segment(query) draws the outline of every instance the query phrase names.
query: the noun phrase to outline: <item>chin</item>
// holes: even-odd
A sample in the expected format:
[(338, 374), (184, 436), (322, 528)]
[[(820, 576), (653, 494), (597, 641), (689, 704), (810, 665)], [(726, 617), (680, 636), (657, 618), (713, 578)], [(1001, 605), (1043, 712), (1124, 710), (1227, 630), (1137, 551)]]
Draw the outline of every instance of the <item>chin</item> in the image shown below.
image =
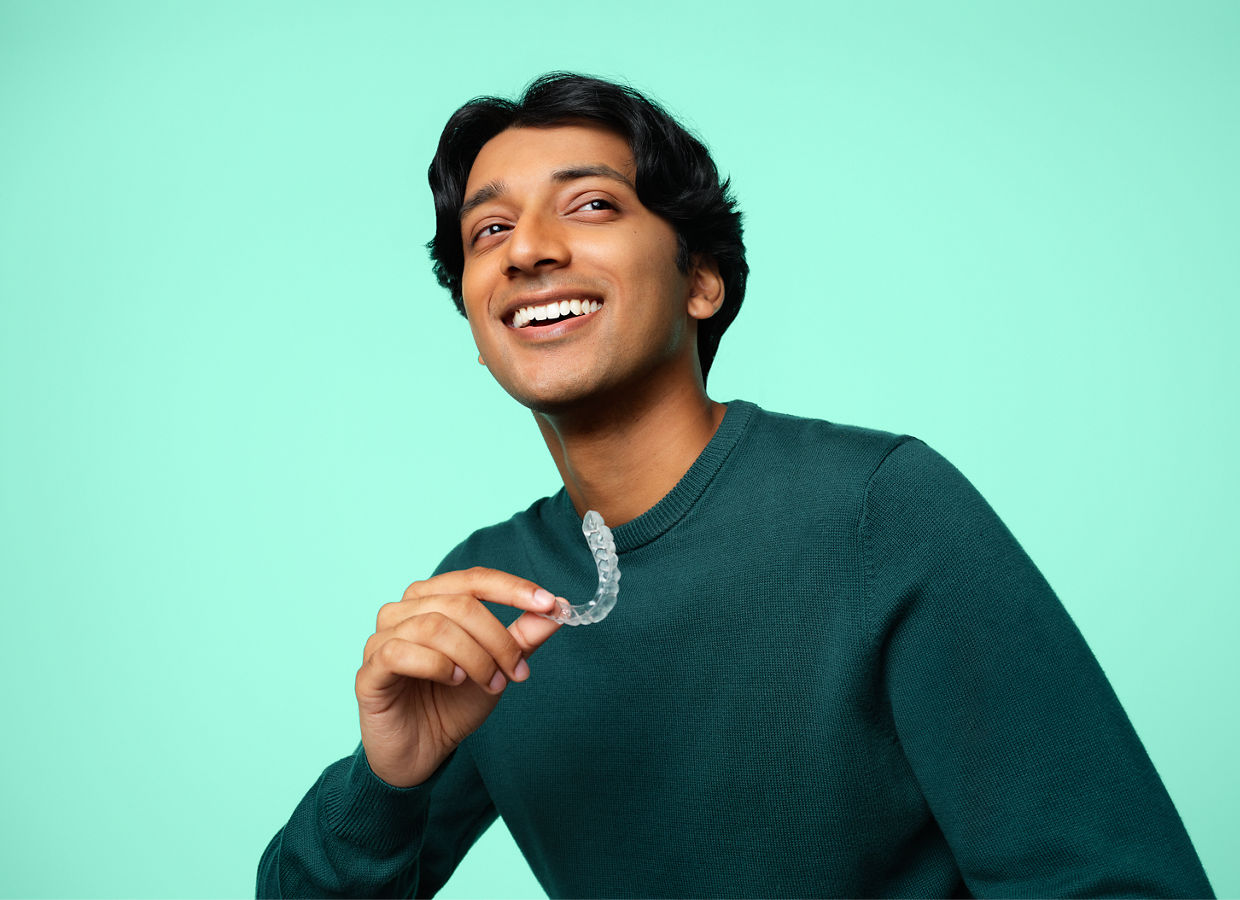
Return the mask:
[(552, 416), (575, 414), (588, 411), (592, 413), (605, 412), (608, 407), (606, 398), (610, 391), (607, 386), (601, 385), (584, 372), (577, 372), (572, 377), (553, 379), (533, 384), (501, 384), (504, 390), (519, 403), (537, 414)]
[(519, 403), (535, 413), (551, 416), (569, 414), (592, 408), (596, 408), (599, 402), (597, 397), (586, 391), (567, 389), (557, 391), (533, 392), (522, 392), (514, 390), (508, 390), (509, 395)]

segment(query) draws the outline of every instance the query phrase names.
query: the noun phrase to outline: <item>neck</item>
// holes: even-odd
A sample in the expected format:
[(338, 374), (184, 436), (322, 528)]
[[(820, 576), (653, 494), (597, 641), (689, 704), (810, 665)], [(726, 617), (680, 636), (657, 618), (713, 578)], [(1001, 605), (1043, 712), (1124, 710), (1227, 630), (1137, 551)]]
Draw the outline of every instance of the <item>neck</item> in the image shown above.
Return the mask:
[(609, 526), (615, 527), (638, 517), (659, 502), (685, 474), (710, 441), (727, 408), (709, 399), (699, 379), (696, 384), (684, 385), (595, 402), (587, 409), (553, 413), (535, 412), (535, 417), (578, 515), (597, 509)]

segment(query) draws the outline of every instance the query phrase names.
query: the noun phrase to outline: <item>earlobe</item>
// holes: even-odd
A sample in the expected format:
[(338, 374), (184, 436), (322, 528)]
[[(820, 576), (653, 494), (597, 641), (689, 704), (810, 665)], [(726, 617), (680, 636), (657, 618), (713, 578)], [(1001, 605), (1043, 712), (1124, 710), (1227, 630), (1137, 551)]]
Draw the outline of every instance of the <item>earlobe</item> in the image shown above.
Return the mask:
[(701, 254), (695, 254), (692, 259), (690, 274), (690, 293), (687, 303), (687, 311), (692, 318), (701, 320), (709, 318), (716, 314), (723, 305), (725, 290), (717, 262), (711, 257)]
[(480, 352), (478, 358), (478, 363), (483, 366), (487, 365), (486, 364), (484, 359)]

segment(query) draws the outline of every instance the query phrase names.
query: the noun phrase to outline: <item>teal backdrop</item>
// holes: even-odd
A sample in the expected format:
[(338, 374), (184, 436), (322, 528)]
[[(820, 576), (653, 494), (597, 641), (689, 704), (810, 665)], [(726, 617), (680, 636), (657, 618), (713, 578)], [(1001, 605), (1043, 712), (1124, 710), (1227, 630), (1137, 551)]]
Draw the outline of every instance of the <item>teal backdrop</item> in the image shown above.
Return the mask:
[[(0, 891), (5, 897), (238, 897), (251, 894), (258, 855), (324, 766), (353, 750), (358, 735), (352, 681), (377, 608), (429, 571), (460, 538), (558, 488), (557, 475), (532, 422), (477, 365), (467, 327), (431, 277), (423, 246), (433, 227), (425, 169), (446, 116), (471, 95), (516, 92), (536, 74), (562, 67), (625, 80), (655, 96), (705, 137), (746, 210), (752, 285), (710, 377), (713, 397), (918, 435), (955, 462), (981, 489), (1039, 564), (1090, 642), (1154, 760), (1221, 895), (1240, 896), (1237, 658), (1237, 302), (1240, 297), (1240, 3), (1050, 2), (476, 3), (0, 0), (0, 684), (2, 688)], [(446, 897), (543, 896), (501, 824), (486, 834), (444, 891)]]

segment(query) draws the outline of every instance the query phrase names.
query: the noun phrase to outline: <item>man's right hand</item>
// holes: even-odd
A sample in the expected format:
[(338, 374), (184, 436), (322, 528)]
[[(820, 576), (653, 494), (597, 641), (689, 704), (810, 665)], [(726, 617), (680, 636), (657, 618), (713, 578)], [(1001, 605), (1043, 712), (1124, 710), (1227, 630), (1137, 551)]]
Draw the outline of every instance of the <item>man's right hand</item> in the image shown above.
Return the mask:
[[(408, 586), (400, 602), (385, 604), (378, 613), (376, 630), (366, 643), (363, 662), (355, 681), (363, 744), (371, 770), (382, 780), (399, 788), (423, 783), (467, 735), (477, 729), (497, 704), (508, 682), (529, 678), (528, 656), (559, 628), (559, 624), (534, 614), (552, 612), (556, 598), (534, 583), (494, 569), (476, 568), (445, 573)], [(483, 604), (483, 599), (528, 611), (506, 628)]]

